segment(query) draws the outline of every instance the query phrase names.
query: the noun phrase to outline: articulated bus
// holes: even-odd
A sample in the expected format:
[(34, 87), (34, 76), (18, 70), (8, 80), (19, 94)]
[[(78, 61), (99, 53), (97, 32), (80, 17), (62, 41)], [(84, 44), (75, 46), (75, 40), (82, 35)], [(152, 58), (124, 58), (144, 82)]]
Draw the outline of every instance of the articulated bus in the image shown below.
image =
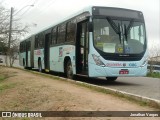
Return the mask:
[(20, 56), (19, 54), (20, 65), (26, 68), (37, 68), (40, 72), (43, 71), (50, 72), (48, 71), (60, 72), (65, 73), (67, 77), (72, 79), (76, 75), (84, 75), (90, 77), (106, 77), (107, 80), (113, 81), (117, 79), (117, 77), (128, 76), (128, 77), (139, 76), (145, 76), (147, 72), (147, 59), (148, 57), (146, 32), (144, 18), (142, 12), (139, 11), (120, 8), (92, 6), (87, 8), (80, 11), (72, 17), (64, 20), (58, 24), (53, 25), (44, 30), (37, 33), (24, 40), (20, 44)]

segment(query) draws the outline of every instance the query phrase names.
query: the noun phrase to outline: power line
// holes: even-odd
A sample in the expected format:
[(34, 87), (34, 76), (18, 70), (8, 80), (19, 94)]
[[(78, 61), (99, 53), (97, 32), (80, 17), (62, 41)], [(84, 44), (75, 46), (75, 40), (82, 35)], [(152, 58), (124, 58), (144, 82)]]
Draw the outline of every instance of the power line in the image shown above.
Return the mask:
[[(27, 5), (31, 5), (32, 2), (30, 2), (34, 0), (26, 0), (21, 2), (17, 5), (20, 7), (20, 8)], [(16, 9), (15, 12), (20, 10)]]
[(41, 12), (36, 16), (31, 19), (36, 19), (45, 13), (45, 11), (47, 11), (50, 7), (48, 6), (51, 6), (54, 2), (55, 4), (56, 0), (52, 1), (54, 0), (50, 0), (46, 6), (42, 8), (44, 9), (41, 9)]
[(25, 6), (19, 10), (19, 11), (14, 14), (15, 15), (17, 15), (20, 11), (29, 6), (33, 7), (35, 5), (27, 5)]
[[(27, 11), (26, 9), (23, 14), (19, 15), (22, 16), (32, 8), (30, 6), (28, 9), (27, 7)], [(32, 5), (35, 5), (37, 1), (38, 2), (40, 0), (35, 0)]]

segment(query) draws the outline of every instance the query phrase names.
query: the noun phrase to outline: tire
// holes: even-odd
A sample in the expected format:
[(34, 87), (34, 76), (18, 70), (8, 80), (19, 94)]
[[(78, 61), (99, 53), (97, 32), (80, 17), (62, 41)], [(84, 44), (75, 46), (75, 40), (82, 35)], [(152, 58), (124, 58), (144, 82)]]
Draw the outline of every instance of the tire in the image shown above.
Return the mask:
[(116, 77), (106, 77), (107, 81), (110, 81), (111, 82), (116, 80), (118, 78)]
[(74, 79), (73, 71), (72, 66), (71, 60), (68, 60), (67, 64), (66, 65), (66, 72), (65, 70), (67, 78), (72, 79)]
[(42, 67), (41, 60), (39, 60), (38, 65), (38, 71), (41, 72), (42, 72)]

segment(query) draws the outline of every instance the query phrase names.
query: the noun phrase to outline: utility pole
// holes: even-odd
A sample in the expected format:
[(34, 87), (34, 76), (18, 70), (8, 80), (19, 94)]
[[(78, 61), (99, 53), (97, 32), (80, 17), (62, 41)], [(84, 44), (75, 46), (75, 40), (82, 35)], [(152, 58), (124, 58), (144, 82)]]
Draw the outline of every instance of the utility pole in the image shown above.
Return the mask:
[(13, 7), (11, 7), (10, 20), (9, 35), (8, 48), (10, 50), (11, 39), (12, 33), (12, 25), (13, 13)]
[[(11, 41), (12, 33), (12, 23), (13, 19), (12, 21), (13, 17), (13, 7), (11, 7), (10, 20), (9, 34), (8, 47), (8, 52), (6, 56), (6, 57), (9, 56), (9, 62), (11, 66), (11, 61), (10, 54), (11, 50), (10, 52), (11, 45)], [(8, 63), (7, 59), (8, 59), (7, 57), (6, 59), (7, 65)]]

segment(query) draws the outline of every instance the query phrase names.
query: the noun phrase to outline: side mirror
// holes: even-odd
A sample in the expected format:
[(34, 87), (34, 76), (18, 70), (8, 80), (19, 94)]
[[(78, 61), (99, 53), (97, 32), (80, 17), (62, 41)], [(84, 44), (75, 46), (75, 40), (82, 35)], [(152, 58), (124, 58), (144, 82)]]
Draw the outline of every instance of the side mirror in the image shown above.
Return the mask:
[(90, 22), (88, 24), (88, 30), (89, 32), (93, 32), (93, 24), (94, 23)]

